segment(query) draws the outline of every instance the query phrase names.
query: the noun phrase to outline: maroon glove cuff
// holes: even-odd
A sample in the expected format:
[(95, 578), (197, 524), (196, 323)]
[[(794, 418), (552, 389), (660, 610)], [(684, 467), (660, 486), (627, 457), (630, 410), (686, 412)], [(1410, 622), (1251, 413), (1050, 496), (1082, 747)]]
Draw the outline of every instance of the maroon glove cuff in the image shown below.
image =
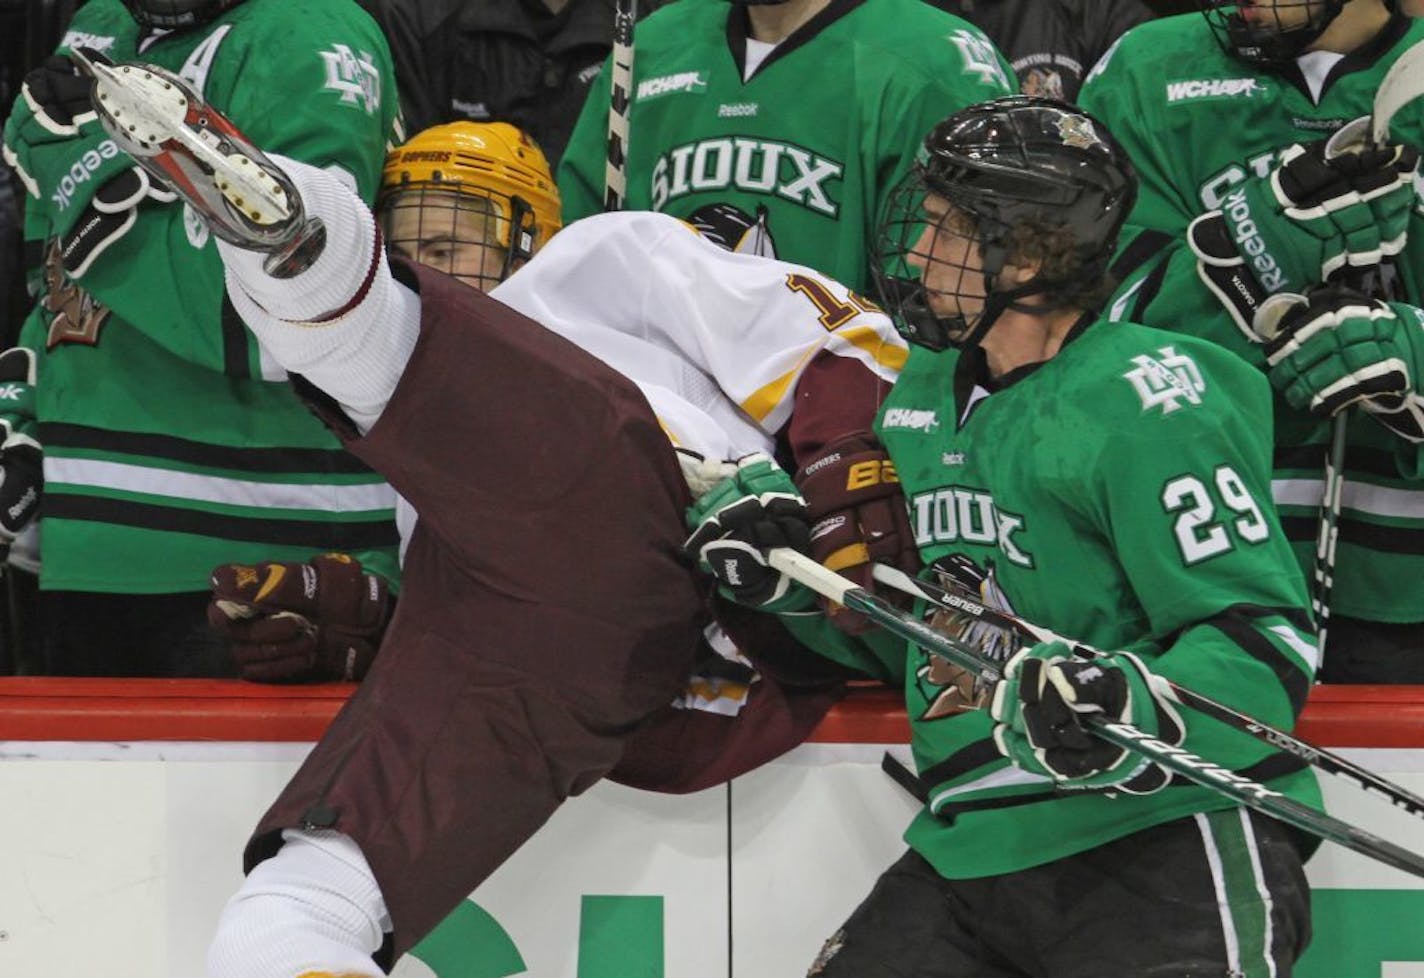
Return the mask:
[[(812, 519), (811, 555), (829, 569), (846, 575), (868, 590), (874, 591), (871, 564), (886, 562), (910, 573), (918, 572), (920, 564), (901, 486), (893, 461), (870, 433), (857, 433), (836, 441), (799, 469), (797, 483)], [(828, 609), (838, 627), (855, 634), (870, 626), (860, 615), (847, 614), (837, 606)]]

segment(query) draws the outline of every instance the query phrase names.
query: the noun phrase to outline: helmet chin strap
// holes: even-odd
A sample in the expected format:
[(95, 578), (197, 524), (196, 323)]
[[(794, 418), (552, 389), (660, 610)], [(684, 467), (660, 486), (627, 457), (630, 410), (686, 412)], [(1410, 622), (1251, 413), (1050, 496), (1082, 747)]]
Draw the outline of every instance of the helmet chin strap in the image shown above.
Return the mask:
[(1047, 310), (1042, 306), (1026, 304), (1018, 301), (1029, 296), (1044, 294), (1047, 290), (1045, 284), (1035, 279), (1008, 290), (994, 291), (992, 276), (986, 272), (985, 277), (986, 300), (978, 316), (963, 338), (955, 342), (955, 346), (966, 347), (979, 345), (997, 320), (1004, 312), (1010, 310), (1032, 314), (1040, 314)]

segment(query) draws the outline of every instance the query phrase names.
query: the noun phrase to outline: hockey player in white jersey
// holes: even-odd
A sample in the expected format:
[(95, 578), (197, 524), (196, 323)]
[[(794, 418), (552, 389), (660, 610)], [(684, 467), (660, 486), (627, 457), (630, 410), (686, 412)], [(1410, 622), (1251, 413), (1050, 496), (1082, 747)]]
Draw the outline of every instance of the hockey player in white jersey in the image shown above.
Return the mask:
[[(740, 630), (681, 554), (689, 490), (672, 444), (707, 459), (714, 479), (730, 470), (719, 461), (780, 447), (800, 464), (839, 465), (835, 442), (867, 427), (906, 350), (886, 317), (860, 298), (806, 268), (723, 252), (674, 219), (650, 213), (604, 215), (564, 230), (488, 298), (443, 274), (384, 257), (374, 221), (339, 181), (319, 170), (263, 155), (222, 134), (205, 142), (193, 136), (192, 120), (215, 117), (175, 78), (93, 65), (100, 115), (118, 143), (161, 179), (181, 171), (180, 191), (222, 239), (229, 296), (249, 326), (356, 454), (387, 476), (420, 515), (405, 560), (402, 599), (370, 674), (255, 831), (244, 857), (249, 876), (224, 912), (208, 959), (211, 978), (376, 977), (493, 871), (570, 795), (580, 793), (626, 760), (637, 730), (664, 709), (691, 669), (712, 607), (739, 645), (756, 654), (790, 639)], [(790, 499), (774, 465), (754, 456), (729, 469), (746, 485), (748, 506), (774, 509)], [(728, 553), (727, 561), (746, 561), (742, 600), (777, 601), (776, 574), (760, 574), (750, 553)], [(182, 90), (185, 101), (161, 112), (142, 90), (155, 82)], [(241, 203), (223, 194), (256, 168), (271, 178), (242, 181)], [(804, 534), (781, 541), (806, 548)]]

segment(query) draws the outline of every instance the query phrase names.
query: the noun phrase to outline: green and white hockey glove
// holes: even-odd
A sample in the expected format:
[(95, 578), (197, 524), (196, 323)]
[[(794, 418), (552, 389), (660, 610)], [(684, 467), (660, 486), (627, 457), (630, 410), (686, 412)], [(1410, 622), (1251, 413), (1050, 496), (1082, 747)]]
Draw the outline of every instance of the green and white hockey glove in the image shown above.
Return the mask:
[[(1398, 143), (1368, 149), (1358, 140), (1342, 152), (1336, 139), (1329, 155), (1324, 140), (1305, 145), (1295, 144), (1284, 150), (1280, 163), (1266, 176), (1251, 179), (1227, 193), (1219, 209), (1202, 215), (1189, 228), (1188, 239), (1204, 279), (1231, 309), (1246, 301), (1250, 308), (1238, 311), (1238, 322), (1249, 322), (1260, 297), (1280, 292), (1301, 292), (1338, 274), (1370, 269), (1404, 249), (1410, 212), (1418, 200), (1413, 180), (1419, 161), (1418, 151)], [(1250, 275), (1247, 287), (1231, 278), (1232, 269)], [(1255, 302), (1242, 295), (1247, 290), (1260, 292)]]
[(15, 347), (0, 353), (0, 544), (8, 545), (37, 516), (43, 485), (41, 444), (37, 441), (34, 401), (36, 370), (35, 354), (27, 348)]
[(95, 257), (132, 227), (138, 206), (146, 197), (163, 202), (175, 201), (176, 195), (155, 185), (99, 126), (89, 100), (90, 79), (81, 75), (67, 57), (53, 56), (27, 75), (22, 90), (26, 106), (11, 113), (4, 128), (3, 159), (13, 168), (32, 200), (26, 207), (42, 217), (45, 236), (59, 236), (63, 265), (72, 277), (84, 274)]
[(1024, 770), (1056, 779), (1061, 787), (1086, 790), (1106, 789), (1144, 795), (1164, 788), (1171, 780), (1170, 772), (1124, 749), (1094, 736), (1082, 721), (1092, 715), (1133, 725), (1157, 739), (1173, 745), (1182, 743), (1184, 727), (1162, 679), (1153, 675), (1138, 657), (1124, 651), (1089, 659), (1074, 656), (1064, 642), (1047, 642), (1022, 651), (1006, 664), (1005, 677), (995, 688), (990, 710), (994, 723), (993, 736), (999, 751)]
[(1259, 332), (1268, 338), (1265, 345), (1271, 383), (1293, 407), (1327, 417), (1357, 403), (1392, 431), (1411, 442), (1424, 441), (1424, 397), (1419, 390), (1424, 373), (1424, 310), (1402, 303), (1388, 303), (1339, 286), (1327, 286), (1304, 296), (1273, 296), (1257, 318)]
[(732, 474), (703, 494), (687, 511), (688, 525), (694, 529), (682, 548), (687, 555), (698, 561), (699, 568), (717, 578), (722, 594), (736, 602), (771, 612), (801, 610), (813, 603), (813, 593), (767, 565), (765, 552), (775, 547), (789, 547), (806, 554), (809, 550), (809, 524), (805, 502), (787, 473), (768, 456), (758, 452), (738, 460)]

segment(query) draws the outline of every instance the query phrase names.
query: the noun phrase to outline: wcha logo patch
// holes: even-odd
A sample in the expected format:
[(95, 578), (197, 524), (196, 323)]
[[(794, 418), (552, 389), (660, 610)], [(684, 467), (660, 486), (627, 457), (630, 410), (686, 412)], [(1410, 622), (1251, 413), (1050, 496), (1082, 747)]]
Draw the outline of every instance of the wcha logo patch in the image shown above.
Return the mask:
[(1254, 97), (1258, 94), (1264, 95), (1268, 89), (1256, 78), (1237, 78), (1193, 80), (1169, 82), (1166, 87), (1166, 99), (1168, 104), (1186, 101), (1196, 101)]
[(637, 86), (636, 99), (642, 101), (652, 98), (675, 93), (699, 93), (706, 90), (707, 84), (701, 71), (690, 71), (655, 77), (641, 81)]

